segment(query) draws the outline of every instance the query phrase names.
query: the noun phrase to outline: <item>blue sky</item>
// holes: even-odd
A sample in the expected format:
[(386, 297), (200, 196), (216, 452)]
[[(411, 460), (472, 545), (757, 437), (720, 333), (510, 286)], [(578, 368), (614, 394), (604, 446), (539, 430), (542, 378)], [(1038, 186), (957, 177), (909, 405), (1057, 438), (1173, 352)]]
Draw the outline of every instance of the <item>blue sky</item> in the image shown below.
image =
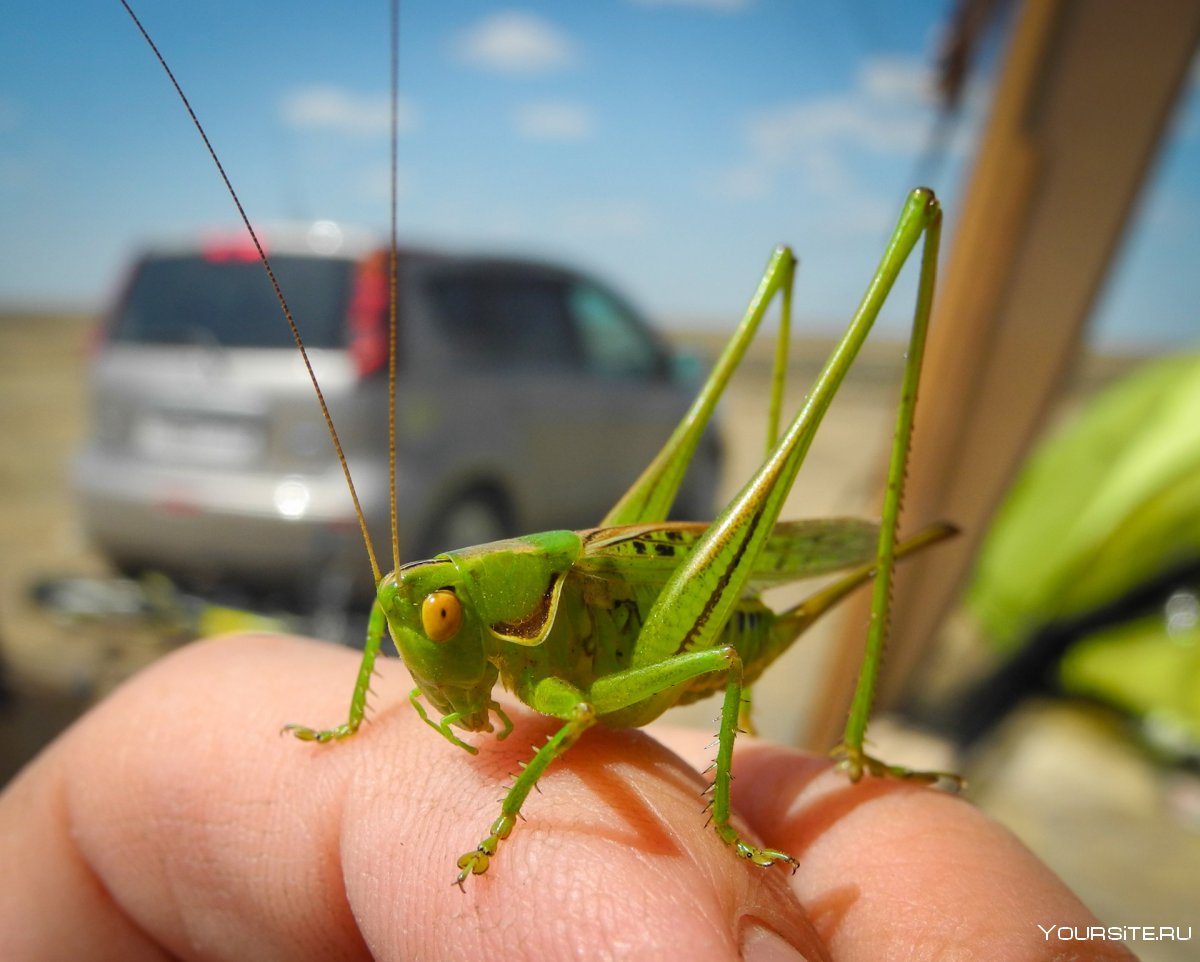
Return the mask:
[[(659, 318), (727, 324), (740, 312), (774, 243), (789, 241), (803, 258), (798, 303), (802, 315), (833, 326), (852, 311), (912, 179), (933, 120), (926, 85), (945, 0), (829, 2), (782, 0), (596, 0), (586, 3), (411, 0), (403, 6), (400, 68), (404, 102), (400, 220), (405, 236), (438, 244), (539, 253), (598, 270)], [(0, 39), (0, 304), (95, 306), (110, 295), (123, 264), (141, 242), (232, 223), (233, 209), (167, 81), (116, 0), (69, 8), (19, 0)], [(386, 4), (317, 4), (142, 0), (137, 8), (186, 88), (254, 221), (325, 217), (381, 229), (387, 224)], [(1096, 323), (1109, 338), (1177, 339), (1194, 325), (1200, 294), (1200, 101), (1195, 80), (1178, 131)], [(959, 174), (970, 154), (968, 123), (934, 181), (953, 221)], [(986, 85), (979, 83), (972, 102), (985, 103)]]

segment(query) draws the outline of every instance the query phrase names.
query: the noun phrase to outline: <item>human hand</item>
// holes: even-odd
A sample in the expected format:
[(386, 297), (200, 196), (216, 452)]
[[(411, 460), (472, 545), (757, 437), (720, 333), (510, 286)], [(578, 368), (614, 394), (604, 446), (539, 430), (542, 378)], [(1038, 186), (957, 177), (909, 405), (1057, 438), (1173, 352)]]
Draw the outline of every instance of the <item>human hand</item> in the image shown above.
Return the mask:
[[(707, 735), (680, 729), (592, 730), (549, 770), (487, 874), (467, 880), (465, 895), (452, 885), (456, 857), (476, 844), (497, 814), (501, 785), (557, 723), (519, 708), (509, 709), (517, 728), (506, 741), (472, 736), (481, 753), (473, 758), (430, 732), (406, 703), (409, 680), (399, 661), (382, 660), (372, 720), (348, 742), (314, 747), (277, 735), (284, 721), (332, 723), (343, 718), (358, 656), (352, 651), (290, 638), (258, 636), (197, 643), (156, 664), (101, 703), (34, 761), (0, 796), (0, 860), (9, 878), (0, 895), (0, 959), (265, 959), (683, 958), (693, 962), (710, 959), (1053, 958), (1064, 946), (1046, 941), (1037, 924), (1096, 925), (1080, 902), (1010, 834), (960, 799), (906, 783), (870, 778), (851, 786), (827, 761), (746, 738), (735, 752), (734, 803), (751, 834), (798, 857), (799, 870), (761, 869), (738, 859), (704, 824), (700, 777), (684, 758), (703, 768), (711, 758)], [(1112, 943), (1071, 943), (1099, 958), (1130, 958)]]

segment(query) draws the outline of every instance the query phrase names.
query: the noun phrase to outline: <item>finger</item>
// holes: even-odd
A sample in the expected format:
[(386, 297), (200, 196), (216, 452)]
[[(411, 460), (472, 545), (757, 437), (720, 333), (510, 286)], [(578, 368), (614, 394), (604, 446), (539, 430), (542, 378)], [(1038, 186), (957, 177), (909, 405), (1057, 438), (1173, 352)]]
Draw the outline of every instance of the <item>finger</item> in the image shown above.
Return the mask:
[(28, 950), (3, 957), (71, 957), (74, 945), (96, 946), (101, 936), (122, 958), (289, 959), (604, 956), (622, 951), (646, 957), (732, 958), (750, 944), (760, 950), (795, 945), (815, 959), (821, 953), (780, 873), (765, 873), (737, 861), (703, 824), (697, 775), (639, 732), (596, 730), (553, 765), (488, 874), (468, 880), (465, 895), (450, 885), (456, 856), (478, 844), (497, 812), (501, 784), (556, 722), (514, 709), (515, 731), (506, 742), (469, 735), (482, 751), (473, 758), (435, 735), (402, 701), (410, 682), (396, 661), (382, 664), (377, 712), (361, 733), (344, 743), (320, 746), (279, 738), (280, 722), (333, 723), (343, 718), (358, 656), (345, 650), (286, 638), (257, 637), (193, 645), (137, 677), (73, 728), (13, 784), (0, 801), (4, 862), (28, 882), (0, 907), (0, 924), (21, 917)]
[[(792, 885), (825, 943), (837, 960), (947, 957), (990, 960), (1058, 958), (1064, 946), (1046, 938), (1045, 927), (1099, 924), (1077, 897), (1012, 834), (964, 800), (934, 789), (898, 780), (867, 777), (855, 785), (833, 770), (830, 761), (747, 738), (735, 754), (734, 804), (739, 814), (766, 843), (792, 853), (800, 862)], [(700, 738), (674, 730), (665, 734), (670, 745), (695, 761), (700, 755)], [(1091, 958), (1132, 958), (1124, 949), (1111, 943), (1094, 943)]]
[[(19, 916), (31, 951), (16, 957), (69, 958), (67, 947), (82, 941), (91, 947), (78, 957), (106, 954), (111, 957), (248, 958), (368, 958), (342, 890), (340, 866), (334, 858), (344, 781), (350, 771), (348, 757), (324, 759), (323, 775), (303, 783), (278, 734), (281, 696), (289, 692), (299, 705), (321, 652), (297, 651), (281, 639), (260, 639), (243, 646), (228, 642), (193, 646), (167, 658), (126, 684), (72, 727), (17, 779), (0, 801), (0, 825), (25, 841), (11, 857), (22, 877), (32, 880)], [(13, 919), (13, 906), (6, 906), (5, 921)]]

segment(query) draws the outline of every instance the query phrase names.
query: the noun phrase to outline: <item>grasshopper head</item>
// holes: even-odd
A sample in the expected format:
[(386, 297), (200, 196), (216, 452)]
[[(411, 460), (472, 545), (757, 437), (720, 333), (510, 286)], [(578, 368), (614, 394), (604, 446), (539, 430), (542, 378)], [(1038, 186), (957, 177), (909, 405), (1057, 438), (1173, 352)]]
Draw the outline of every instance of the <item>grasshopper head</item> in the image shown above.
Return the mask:
[(398, 649), (425, 699), (443, 715), (442, 724), (434, 726), (447, 735), (446, 724), (470, 731), (493, 731), (488, 712), (495, 712), (509, 731), (511, 724), (490, 695), (500, 673), (496, 663), (523, 648), (543, 645), (553, 627), (566, 575), (582, 550), (581, 537), (573, 531), (556, 531), (450, 551), (431, 560), (404, 565), (381, 581), (377, 596)]
[(492, 731), (488, 708), (493, 704), (491, 693), (499, 672), (485, 657), (483, 626), (466, 597), (459, 574), (451, 561), (441, 559), (405, 565), (382, 580), (377, 594), (398, 651), (426, 700), (451, 723), (466, 731)]

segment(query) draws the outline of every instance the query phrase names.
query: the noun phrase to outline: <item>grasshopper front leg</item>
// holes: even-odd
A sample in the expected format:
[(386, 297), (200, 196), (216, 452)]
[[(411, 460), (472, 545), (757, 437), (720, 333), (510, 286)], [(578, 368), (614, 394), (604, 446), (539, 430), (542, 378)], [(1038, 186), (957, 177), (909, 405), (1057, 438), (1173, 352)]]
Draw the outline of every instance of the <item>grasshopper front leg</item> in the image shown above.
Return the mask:
[(566, 710), (567, 721), (535, 754), (515, 779), (502, 800), (500, 814), (491, 825), (487, 834), (473, 850), (462, 855), (457, 861), (459, 872), (454, 882), (462, 890), (467, 876), (485, 873), (497, 851), (500, 843), (510, 835), (525, 799), (551, 762), (563, 755), (596, 720), (595, 708), (583, 699), (578, 690), (556, 679), (549, 679), (540, 686), (546, 703), (552, 703), (559, 710), (548, 714), (558, 714)]
[(290, 733), (300, 740), (323, 743), (348, 738), (356, 733), (365, 717), (370, 681), (386, 628), (386, 616), (377, 600), (373, 605), (370, 613), (366, 640), (346, 722), (329, 729), (317, 729), (293, 723), (284, 726), (282, 732)]

